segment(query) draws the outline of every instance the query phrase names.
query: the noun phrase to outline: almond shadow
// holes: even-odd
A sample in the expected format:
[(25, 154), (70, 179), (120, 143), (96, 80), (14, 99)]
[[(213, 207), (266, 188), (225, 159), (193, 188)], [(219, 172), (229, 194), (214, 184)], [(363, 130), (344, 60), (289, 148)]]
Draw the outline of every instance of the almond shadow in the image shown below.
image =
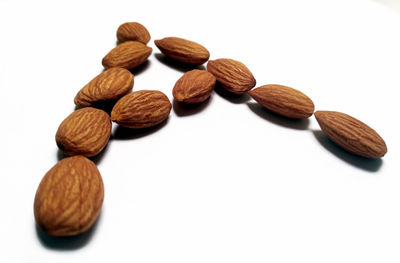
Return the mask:
[(200, 103), (194, 104), (188, 104), (182, 103), (174, 99), (173, 100), (173, 104), (172, 102), (173, 109), (177, 116), (182, 117), (188, 116), (200, 113), (201, 112), (209, 105), (211, 100), (212, 100), (212, 96), (211, 95), (208, 99)]
[(239, 104), (244, 103), (250, 100), (251, 98), (249, 94), (247, 92), (242, 94), (236, 94), (229, 91), (223, 88), (219, 82), (217, 81), (215, 86), (214, 91), (221, 97), (225, 99), (234, 104)]
[(166, 120), (159, 124), (152, 127), (147, 128), (137, 129), (128, 128), (117, 125), (114, 130), (113, 129), (112, 136), (113, 140), (125, 140), (138, 139), (143, 137), (148, 136), (156, 132), (168, 124), (169, 118), (166, 119)]
[(197, 65), (192, 65), (180, 62), (172, 59), (166, 56), (161, 53), (155, 53), (154, 55), (158, 61), (167, 66), (177, 71), (184, 73), (186, 72), (194, 69), (205, 70), (205, 66), (203, 65), (195, 66)]

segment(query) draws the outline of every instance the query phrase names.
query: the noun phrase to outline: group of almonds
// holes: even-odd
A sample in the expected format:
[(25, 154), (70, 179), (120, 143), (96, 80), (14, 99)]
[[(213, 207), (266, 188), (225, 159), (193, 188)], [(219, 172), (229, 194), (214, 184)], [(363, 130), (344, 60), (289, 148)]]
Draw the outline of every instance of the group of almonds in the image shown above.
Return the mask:
[[(154, 90), (142, 90), (132, 92), (134, 77), (130, 70), (144, 63), (153, 51), (147, 44), (150, 39), (150, 34), (144, 26), (136, 22), (129, 22), (121, 25), (117, 31), (118, 45), (103, 58), (102, 63), (106, 70), (94, 78), (77, 93), (74, 102), (79, 109), (70, 114), (60, 125), (56, 134), (56, 143), (60, 150), (70, 157), (62, 159), (46, 173), (37, 190), (34, 203), (34, 213), (37, 224), (46, 234), (54, 236), (69, 236), (81, 233), (89, 229), (97, 219), (104, 199), (104, 188), (101, 176), (95, 164), (87, 158), (99, 154), (107, 144), (111, 135), (112, 121), (123, 127), (137, 129), (151, 127), (161, 123), (167, 119), (171, 110), (171, 103), (164, 93)], [(381, 158), (387, 151), (384, 140), (371, 128), (362, 122), (346, 114), (333, 111), (314, 111), (314, 103), (310, 98), (298, 90), (282, 85), (265, 85), (254, 89), (256, 81), (249, 69), (241, 62), (225, 58), (207, 61), (210, 55), (208, 50), (198, 43), (177, 37), (169, 37), (159, 40), (155, 40), (155, 44), (166, 57), (194, 68), (208, 61), (207, 66), (207, 70), (194, 69), (187, 72), (176, 82), (172, 92), (174, 99), (179, 102), (187, 104), (197, 104), (203, 102), (209, 98), (216, 84), (234, 94), (242, 94), (247, 93), (262, 106), (279, 115), (294, 119), (308, 118), (314, 114), (322, 130), (331, 140), (344, 149), (354, 154), (368, 158)], [(115, 103), (110, 114), (98, 107), (105, 102)]]

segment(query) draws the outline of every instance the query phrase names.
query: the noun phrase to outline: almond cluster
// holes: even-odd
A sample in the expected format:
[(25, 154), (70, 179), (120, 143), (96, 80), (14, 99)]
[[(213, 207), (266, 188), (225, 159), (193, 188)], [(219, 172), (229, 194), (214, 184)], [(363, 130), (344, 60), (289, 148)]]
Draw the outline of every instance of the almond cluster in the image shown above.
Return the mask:
[[(88, 158), (98, 155), (107, 146), (111, 134), (112, 122), (129, 129), (140, 129), (153, 127), (162, 123), (168, 118), (172, 107), (169, 98), (159, 90), (144, 90), (133, 91), (134, 77), (131, 70), (146, 62), (153, 49), (147, 45), (151, 38), (148, 30), (138, 22), (127, 22), (118, 27), (117, 34), (118, 45), (107, 53), (102, 60), (104, 71), (96, 76), (79, 90), (74, 99), (77, 109), (62, 121), (55, 135), (56, 145), (67, 157), (61, 160), (50, 169), (43, 178), (37, 190), (34, 202), (34, 215), (38, 226), (46, 233), (53, 236), (70, 236), (79, 234), (89, 229), (95, 222), (100, 212), (104, 197), (104, 188), (102, 178), (94, 162)], [(153, 41), (158, 49), (170, 60), (182, 63), (191, 68), (178, 79), (172, 89), (172, 94), (177, 103), (190, 104), (200, 104), (208, 99), (217, 85), (228, 92), (239, 96), (247, 93), (265, 109), (285, 118), (300, 119), (308, 118), (314, 115), (323, 133), (339, 146), (350, 153), (367, 158), (380, 158), (386, 154), (387, 148), (384, 141), (376, 131), (364, 123), (349, 115), (336, 111), (316, 111), (313, 101), (301, 91), (284, 85), (268, 84), (255, 88), (257, 81), (247, 66), (241, 62), (230, 58), (220, 58), (209, 61), (210, 53), (205, 47), (196, 42), (176, 37), (167, 37)], [(206, 71), (197, 67), (207, 62)], [(111, 106), (110, 111), (104, 105)]]

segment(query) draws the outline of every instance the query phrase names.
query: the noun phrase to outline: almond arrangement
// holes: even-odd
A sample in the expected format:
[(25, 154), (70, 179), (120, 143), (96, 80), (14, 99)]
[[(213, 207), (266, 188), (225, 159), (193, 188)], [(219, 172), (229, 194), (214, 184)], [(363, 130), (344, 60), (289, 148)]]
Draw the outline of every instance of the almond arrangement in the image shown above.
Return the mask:
[[(142, 24), (135, 22), (128, 22), (119, 26), (117, 33), (118, 45), (105, 55), (102, 61), (105, 70), (80, 89), (73, 100), (78, 108), (63, 120), (56, 133), (55, 138), (58, 147), (67, 157), (61, 160), (48, 171), (41, 181), (34, 200), (34, 215), (37, 225), (47, 234), (53, 236), (73, 236), (86, 231), (94, 224), (101, 210), (104, 197), (104, 188), (102, 178), (95, 164), (88, 158), (98, 155), (107, 145), (111, 134), (112, 122), (129, 129), (141, 129), (155, 126), (164, 122), (169, 116), (173, 105), (165, 94), (157, 90), (145, 90), (133, 91), (134, 77), (130, 70), (146, 62), (153, 49), (147, 45), (151, 37), (149, 32)], [(199, 43), (176, 37), (167, 37), (153, 42), (167, 58), (194, 67), (182, 75), (176, 82), (171, 94), (178, 103), (189, 104), (198, 104), (207, 100), (211, 95), (216, 85), (238, 96), (247, 93), (264, 108), (284, 118), (297, 119), (309, 118), (314, 115), (323, 133), (338, 146), (355, 155), (365, 158), (381, 158), (388, 152), (385, 142), (377, 132), (361, 121), (344, 113), (333, 111), (316, 111), (313, 101), (301, 91), (283, 85), (273, 84), (263, 85), (256, 88), (256, 80), (248, 67), (241, 62), (228, 58), (222, 58), (211, 60), (209, 51)], [(104, 102), (113, 104), (111, 112), (107, 112), (102, 106)], [(207, 63), (205, 71), (195, 67)]]

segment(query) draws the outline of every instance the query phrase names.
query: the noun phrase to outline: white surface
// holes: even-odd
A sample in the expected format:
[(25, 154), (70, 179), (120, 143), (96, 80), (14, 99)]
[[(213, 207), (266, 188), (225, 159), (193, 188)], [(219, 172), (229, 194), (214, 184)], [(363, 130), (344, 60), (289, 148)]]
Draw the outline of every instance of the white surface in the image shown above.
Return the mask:
[[(2, 101), (0, 105), (2, 120), (0, 156), (1, 169), (0, 194), (0, 262), (92, 262), (96, 260), (126, 262), (384, 262), (400, 262), (400, 202), (399, 133), (398, 122), (400, 77), (400, 13), (375, 1), (356, 0), (202, 1), (169, 1), (157, 2), (149, 1), (112, 1), (106, 2), (68, 1), (0, 1), (0, 88)], [(153, 51), (147, 68), (135, 75), (135, 89), (159, 89), (172, 98), (171, 88), (183, 72), (160, 62), (155, 56), (159, 51), (152, 41), (167, 36), (179, 36), (199, 42), (210, 50), (211, 58), (229, 57), (246, 63), (257, 80), (257, 86), (270, 83), (289, 85), (302, 91), (313, 99), (317, 110), (337, 110), (353, 115), (376, 129), (386, 141), (389, 151), (382, 160), (366, 161), (343, 152), (318, 133), (319, 128), (314, 118), (304, 122), (292, 122), (276, 117), (254, 105), (252, 100), (234, 101), (215, 93), (207, 104), (193, 113), (174, 108), (166, 125), (150, 133), (128, 136), (115, 133), (104, 153), (96, 161), (105, 182), (105, 199), (101, 216), (94, 230), (82, 237), (69, 240), (53, 240), (39, 235), (35, 228), (33, 213), (33, 201), (36, 189), (42, 177), (57, 161), (58, 152), (54, 139), (58, 125), (74, 108), (73, 99), (77, 91), (102, 70), (101, 59), (116, 43), (116, 28), (125, 21), (140, 21), (150, 30)]]

